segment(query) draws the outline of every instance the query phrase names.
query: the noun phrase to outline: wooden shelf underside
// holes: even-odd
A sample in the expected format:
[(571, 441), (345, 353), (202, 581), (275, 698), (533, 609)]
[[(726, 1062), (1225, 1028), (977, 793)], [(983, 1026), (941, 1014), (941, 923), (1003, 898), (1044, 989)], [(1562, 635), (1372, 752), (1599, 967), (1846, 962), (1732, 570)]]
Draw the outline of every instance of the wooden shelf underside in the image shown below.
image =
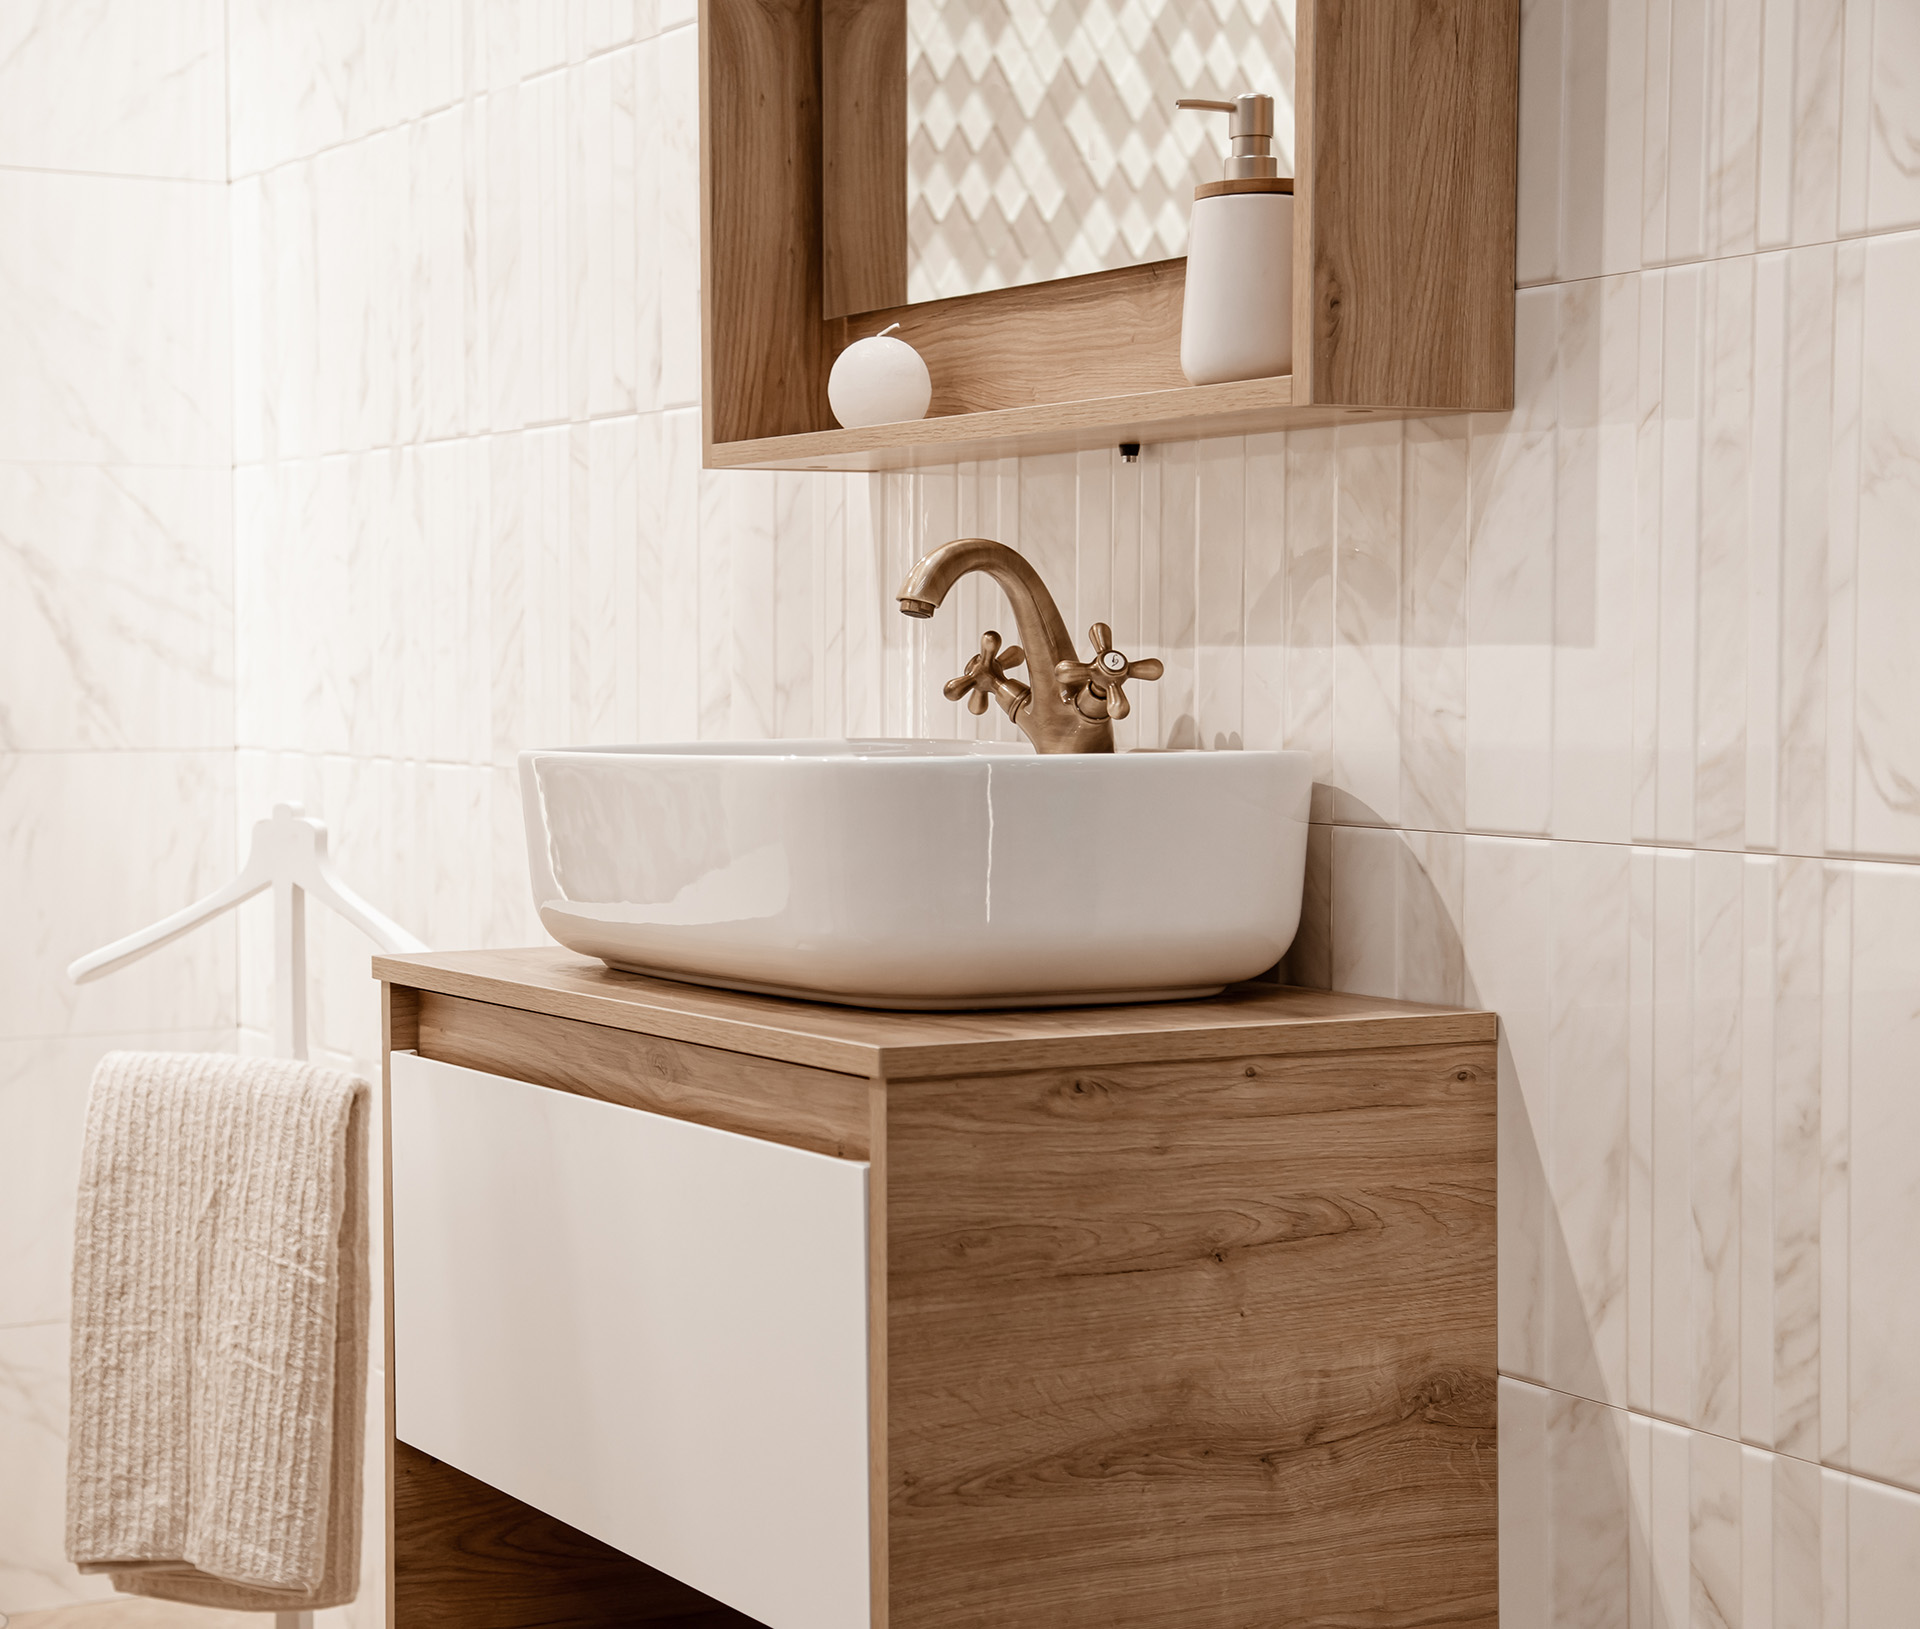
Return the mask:
[(1249, 434), (1385, 419), (1433, 416), (1461, 409), (1295, 406), (1290, 376), (1162, 390), (942, 416), (911, 422), (714, 444), (709, 448), (708, 467), (731, 468), (872, 471), (1112, 447), (1123, 442), (1153, 443)]

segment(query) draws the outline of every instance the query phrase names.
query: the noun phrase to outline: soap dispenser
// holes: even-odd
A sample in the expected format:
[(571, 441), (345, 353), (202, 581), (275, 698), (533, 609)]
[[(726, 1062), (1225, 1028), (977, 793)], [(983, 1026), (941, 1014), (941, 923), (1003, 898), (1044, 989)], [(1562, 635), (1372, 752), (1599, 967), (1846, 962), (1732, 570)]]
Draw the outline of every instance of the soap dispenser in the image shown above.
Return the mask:
[(1231, 148), (1223, 179), (1197, 187), (1191, 216), (1181, 339), (1181, 366), (1189, 382), (1199, 385), (1288, 374), (1292, 368), (1293, 180), (1279, 176), (1273, 149), (1274, 98), (1249, 92), (1229, 101), (1179, 99), (1177, 107), (1229, 113)]

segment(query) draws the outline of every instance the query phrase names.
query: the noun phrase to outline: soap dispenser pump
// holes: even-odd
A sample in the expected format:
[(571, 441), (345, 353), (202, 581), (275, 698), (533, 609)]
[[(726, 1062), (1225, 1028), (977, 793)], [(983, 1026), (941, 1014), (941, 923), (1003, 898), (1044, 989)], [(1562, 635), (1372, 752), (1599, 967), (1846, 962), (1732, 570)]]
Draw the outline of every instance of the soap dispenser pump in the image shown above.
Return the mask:
[(1183, 374), (1195, 385), (1286, 375), (1292, 368), (1293, 180), (1279, 175), (1273, 150), (1274, 98), (1248, 92), (1231, 101), (1179, 99), (1177, 107), (1229, 113), (1231, 148), (1222, 180), (1197, 187), (1191, 216), (1181, 340)]

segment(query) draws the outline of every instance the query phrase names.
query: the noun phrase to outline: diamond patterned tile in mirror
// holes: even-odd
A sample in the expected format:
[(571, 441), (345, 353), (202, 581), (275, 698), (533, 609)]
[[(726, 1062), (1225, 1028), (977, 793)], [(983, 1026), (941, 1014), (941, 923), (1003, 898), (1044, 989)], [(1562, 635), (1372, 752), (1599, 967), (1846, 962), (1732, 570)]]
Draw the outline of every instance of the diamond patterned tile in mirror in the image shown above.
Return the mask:
[(1194, 187), (1220, 177), (1227, 145), (1222, 120), (1174, 110), (1181, 96), (1229, 97), (1241, 91), (1266, 91), (1278, 100), (1275, 147), (1283, 174), (1291, 172), (1294, 0), (1046, 0), (907, 0), (909, 301), (923, 301), (1070, 276), (1183, 255)]

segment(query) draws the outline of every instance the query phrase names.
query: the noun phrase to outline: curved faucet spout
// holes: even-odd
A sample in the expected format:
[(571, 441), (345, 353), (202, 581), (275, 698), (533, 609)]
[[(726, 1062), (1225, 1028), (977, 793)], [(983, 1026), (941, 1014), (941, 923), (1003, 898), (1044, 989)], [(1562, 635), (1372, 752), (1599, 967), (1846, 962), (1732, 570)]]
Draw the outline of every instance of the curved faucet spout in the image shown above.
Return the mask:
[(1013, 608), (1022, 642), (1047, 665), (1030, 669), (1037, 674), (1051, 673), (1053, 661), (1071, 659), (1075, 653), (1065, 623), (1047, 586), (1025, 557), (1003, 544), (986, 538), (963, 538), (933, 549), (916, 564), (897, 595), (903, 614), (922, 619), (930, 618), (953, 586), (961, 577), (976, 571), (989, 575), (1001, 586)]
[(1014, 706), (1001, 697), (1015, 723), (1041, 753), (1109, 753), (1114, 750), (1111, 724), (1102, 705), (1094, 716), (1077, 704), (1074, 692), (1063, 688), (1059, 675), (1061, 664), (1078, 664), (1073, 642), (1050, 591), (1029, 562), (1008, 546), (986, 538), (963, 538), (934, 549), (916, 564), (896, 596), (902, 613), (920, 619), (930, 618), (959, 578), (976, 571), (989, 575), (1004, 591), (1013, 610), (1032, 682), (1030, 697)]

